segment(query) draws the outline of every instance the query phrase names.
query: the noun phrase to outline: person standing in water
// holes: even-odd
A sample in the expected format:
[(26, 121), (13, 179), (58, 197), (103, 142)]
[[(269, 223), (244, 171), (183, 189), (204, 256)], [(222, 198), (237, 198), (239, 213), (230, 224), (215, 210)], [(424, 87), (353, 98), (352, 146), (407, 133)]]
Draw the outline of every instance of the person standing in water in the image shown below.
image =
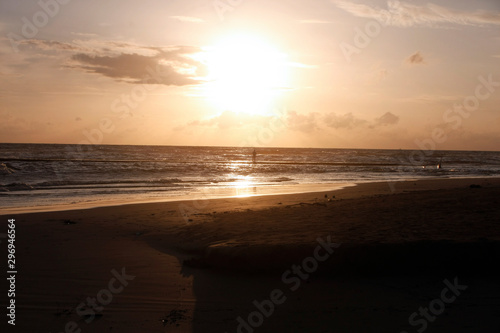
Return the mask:
[(252, 163), (256, 163), (256, 154), (257, 156), (256, 151), (256, 150), (254, 147), (252, 154)]

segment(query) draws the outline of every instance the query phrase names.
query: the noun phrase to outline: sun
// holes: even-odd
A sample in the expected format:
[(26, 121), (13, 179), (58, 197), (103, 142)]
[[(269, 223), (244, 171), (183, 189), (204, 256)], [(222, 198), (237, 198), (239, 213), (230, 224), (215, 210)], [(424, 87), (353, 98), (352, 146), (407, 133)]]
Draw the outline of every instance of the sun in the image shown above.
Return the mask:
[(230, 111), (248, 114), (265, 114), (269, 113), (273, 103), (286, 86), (288, 82), (286, 55), (256, 36), (239, 34), (226, 37), (211, 47), (207, 48), (208, 83), (206, 85), (206, 96), (220, 111)]

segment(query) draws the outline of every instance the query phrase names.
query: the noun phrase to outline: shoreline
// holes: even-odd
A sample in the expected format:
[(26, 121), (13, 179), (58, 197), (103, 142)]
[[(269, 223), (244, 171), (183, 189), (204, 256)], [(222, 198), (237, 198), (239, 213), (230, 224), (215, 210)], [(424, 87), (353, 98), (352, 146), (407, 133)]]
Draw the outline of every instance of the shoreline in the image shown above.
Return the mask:
[[(170, 198), (151, 199), (137, 200), (138, 199), (124, 200), (116, 199), (66, 204), (61, 204), (41, 206), (19, 207), (8, 207), (2, 209), (3, 214), (23, 214), (62, 211), (75, 210), (83, 210), (96, 208), (111, 207), (140, 204), (195, 201), (224, 199), (253, 197), (300, 194), (305, 193), (315, 193), (323, 191), (333, 191), (351, 186), (356, 186), (356, 183), (340, 183), (336, 184), (298, 184), (282, 186), (278, 185), (274, 187), (268, 186), (231, 187), (221, 189), (201, 191), (201, 195), (195, 193), (188, 195), (181, 195)], [(247, 188), (257, 188), (262, 192), (258, 194), (248, 194)], [(225, 192), (235, 191), (239, 191), (243, 194), (230, 195), (232, 194), (217, 194), (217, 192)], [(196, 198), (190, 198), (190, 196), (195, 196), (200, 195)]]
[[(297, 321), (304, 325), (299, 331), (323, 332), (336, 327), (339, 332), (366, 332), (375, 327), (381, 331), (409, 331), (408, 316), (439, 294), (444, 279), (453, 280), (455, 276), (470, 287), (453, 307), (446, 331), (486, 331), (498, 324), (496, 318), (500, 305), (490, 300), (500, 295), (495, 268), (500, 256), (500, 204), (500, 178), (468, 179), (415, 180), (396, 184), (393, 190), (385, 183), (367, 183), (334, 191), (294, 194), (187, 201), (132, 204), (88, 209), (7, 215), (1, 214), (2, 220), (14, 218), (16, 225), (16, 261), (18, 267), (16, 299), (18, 315), (17, 327), (22, 331), (63, 331), (67, 322), (75, 322), (82, 331), (162, 332), (166, 329), (188, 333), (236, 332), (238, 316), (244, 318), (255, 311), (254, 300), (263, 301), (273, 289), (282, 288), (287, 299), (258, 331), (264, 332), (297, 331)], [(89, 298), (102, 295), (114, 273), (123, 271), (135, 278), (98, 312), (99, 316), (89, 322), (77, 308)], [(303, 280), (289, 273), (284, 280), (283, 275), (295, 265), (306, 267), (306, 258), (312, 257), (320, 239), (342, 244)], [(175, 324), (165, 327), (162, 321), (172, 311), (182, 311)], [(298, 291), (288, 290), (299, 283)]]
[[(221, 194), (223, 195), (214, 194), (216, 191), (202, 193), (198, 198), (189, 198), (191, 195), (182, 195), (169, 199), (170, 198), (135, 200), (137, 199), (125, 200), (116, 199), (74, 203), (24, 207), (12, 207), (2, 208), (0, 216), (5, 215), (14, 215), (63, 211), (84, 210), (109, 207), (117, 207), (129, 205), (172, 203), (182, 203), (198, 201), (247, 198), (266, 197), (308, 194), (314, 194), (329, 193), (351, 187), (364, 187), (371, 188), (377, 184), (387, 184), (391, 191), (394, 183), (400, 185), (413, 182), (425, 183), (437, 181), (450, 182), (457, 181), (489, 180), (500, 179), (500, 177), (456, 177), (452, 178), (440, 178), (412, 179), (389, 181), (385, 180), (381, 181), (354, 182), (322, 184), (318, 183), (312, 184), (299, 184), (284, 186), (277, 186), (274, 190), (267, 187), (260, 187), (261, 193), (257, 194), (250, 194), (244, 193), (240, 195)], [(231, 188), (238, 191), (238, 188)], [(397, 189), (392, 192), (397, 193)]]

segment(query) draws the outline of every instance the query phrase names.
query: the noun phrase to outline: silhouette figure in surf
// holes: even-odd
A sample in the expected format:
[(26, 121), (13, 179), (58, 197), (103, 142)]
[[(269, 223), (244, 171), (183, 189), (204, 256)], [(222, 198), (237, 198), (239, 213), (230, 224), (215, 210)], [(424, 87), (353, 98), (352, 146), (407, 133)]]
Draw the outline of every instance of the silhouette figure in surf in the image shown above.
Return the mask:
[(437, 166), (437, 169), (441, 169), (442, 167), (442, 158), (441, 158)]
[(255, 149), (254, 147), (252, 154), (252, 163), (256, 163), (256, 156), (257, 154)]

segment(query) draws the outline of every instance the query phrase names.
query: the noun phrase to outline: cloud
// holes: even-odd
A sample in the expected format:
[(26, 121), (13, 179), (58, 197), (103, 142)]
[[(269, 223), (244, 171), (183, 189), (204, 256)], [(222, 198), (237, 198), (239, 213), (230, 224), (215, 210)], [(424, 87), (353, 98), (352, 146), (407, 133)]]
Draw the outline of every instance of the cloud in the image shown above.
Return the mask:
[(205, 21), (199, 18), (187, 16), (170, 16), (171, 19), (177, 20), (182, 22), (191, 23), (202, 23)]
[(201, 126), (210, 127), (215, 126), (221, 129), (224, 129), (234, 127), (239, 127), (248, 122), (243, 122), (242, 118), (235, 113), (230, 111), (225, 111), (218, 116), (213, 117), (205, 120), (197, 120), (192, 122), (187, 125), (190, 126)]
[(338, 115), (333, 112), (326, 114), (323, 120), (325, 124), (329, 127), (337, 129), (352, 129), (352, 128), (364, 125), (368, 123), (368, 121), (356, 117), (351, 113), (347, 113), (342, 115)]
[(20, 46), (30, 46), (45, 51), (77, 51), (82, 50), (82, 47), (78, 45), (56, 41), (48, 40), (29, 39), (25, 39), (18, 42)]
[(387, 112), (373, 121), (357, 117), (351, 112), (343, 114), (338, 114), (334, 112), (331, 112), (319, 117), (315, 113), (313, 118), (310, 117), (305, 119), (313, 119), (318, 122), (314, 125), (309, 123), (309, 128), (322, 128), (323, 124), (330, 128), (338, 130), (349, 130), (370, 129), (374, 129), (381, 126), (389, 126), (396, 125), (399, 121), (399, 117), (390, 112)]
[(390, 112), (386, 112), (385, 114), (380, 117), (375, 119), (374, 124), (376, 126), (381, 126), (396, 125), (399, 121), (399, 117)]
[(412, 102), (427, 103), (452, 103), (457, 101), (458, 100), (463, 99), (463, 95), (448, 95), (428, 94), (422, 94), (418, 95), (414, 95), (398, 99), (404, 102), (409, 102), (414, 103)]
[(331, 0), (335, 5), (355, 16), (374, 19), (386, 25), (403, 27), (420, 26), (438, 26), (444, 24), (469, 25), (478, 26), (489, 24), (500, 25), (500, 12), (490, 12), (478, 10), (476, 11), (462, 11), (450, 9), (445, 7), (430, 3), (422, 5), (416, 5), (400, 1), (387, 1), (387, 9), (352, 2), (343, 0)]
[(122, 42), (97, 40), (96, 39), (74, 40), (71, 42), (61, 42), (52, 40), (30, 39), (24, 39), (17, 42), (22, 49), (28, 47), (35, 48), (39, 50), (51, 52), (59, 52), (63, 51), (74, 52), (91, 53), (112, 55), (113, 54), (117, 55), (123, 53), (135, 53), (143, 55), (153, 55), (157, 53), (159, 49), (161, 50), (162, 48)]
[(141, 84), (157, 84), (182, 86), (202, 83), (198, 78), (205, 72), (205, 65), (190, 57), (194, 54), (201, 52), (201, 48), (190, 46), (178, 46), (156, 47), (120, 42), (92, 40), (78, 40), (68, 43), (45, 40), (30, 39), (21, 41), (21, 45), (35, 47), (40, 50), (48, 52), (58, 52), (65, 51), (71, 54), (64, 67), (101, 75), (118, 81)]
[(425, 64), (424, 59), (420, 51), (417, 51), (417, 52), (411, 55), (407, 58), (405, 60), (406, 63), (412, 65), (416, 65)]
[(172, 58), (169, 53), (162, 53), (156, 56), (145, 56), (137, 54), (122, 54), (115, 56), (104, 56), (84, 54), (80, 53), (72, 56), (74, 64), (68, 67), (78, 68), (90, 73), (100, 74), (104, 76), (112, 78), (118, 81), (123, 81), (131, 83), (175, 85), (180, 86), (200, 83), (186, 74), (181, 73), (182, 68), (190, 65), (181, 61), (171, 59), (178, 57), (175, 53)]
[(74, 32), (71, 32), (72, 35), (81, 36), (79, 37), (93, 38), (98, 36), (97, 34), (93, 33)]
[[(357, 117), (351, 113), (341, 114), (337, 114), (334, 112), (323, 114), (317, 112), (301, 113), (289, 110), (281, 114), (279, 122), (291, 131), (309, 134), (327, 129), (342, 130), (373, 130), (377, 128), (396, 125), (399, 121), (399, 117), (390, 112), (388, 112), (373, 120), (368, 120)], [(232, 129), (245, 129), (253, 126), (266, 127), (277, 121), (276, 116), (253, 115), (226, 111), (221, 114), (204, 120), (197, 120), (190, 122), (185, 125), (175, 127), (174, 131), (183, 131), (187, 129), (195, 127), (216, 128), (221, 130)]]
[(225, 111), (218, 115), (214, 116), (207, 119), (201, 120), (197, 120), (190, 122), (186, 125), (178, 126), (173, 129), (176, 131), (180, 131), (184, 130), (189, 127), (211, 127), (221, 129), (240, 128), (248, 126), (252, 126), (256, 125), (261, 126), (267, 126), (272, 118), (271, 116), (255, 115), (234, 112), (232, 111)]
[(309, 133), (319, 128), (318, 119), (318, 114), (314, 112), (307, 114), (308, 115), (299, 114), (295, 111), (288, 111), (286, 119), (286, 124), (289, 129)]

